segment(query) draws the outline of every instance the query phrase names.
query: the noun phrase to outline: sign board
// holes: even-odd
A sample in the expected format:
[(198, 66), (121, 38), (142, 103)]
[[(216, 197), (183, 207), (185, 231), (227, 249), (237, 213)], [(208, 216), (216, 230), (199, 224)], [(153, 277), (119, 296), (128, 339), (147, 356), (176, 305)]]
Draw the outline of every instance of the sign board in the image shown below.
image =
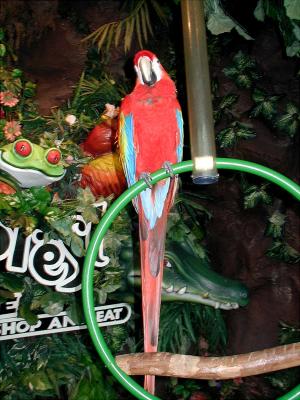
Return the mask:
[[(62, 312), (56, 315), (42, 314), (38, 315), (38, 322), (33, 325), (29, 325), (24, 319), (16, 317), (17, 311), (14, 315), (0, 314), (0, 341), (19, 338), (29, 336), (34, 336), (79, 330), (88, 328), (85, 324), (81, 324), (77, 325), (66, 312)], [(117, 325), (125, 323), (128, 321), (131, 315), (131, 309), (129, 305), (125, 303), (118, 303), (120, 304), (107, 305), (95, 307), (96, 316), (98, 324), (102, 327), (105, 326)], [(5, 303), (10, 307), (12, 302)], [(16, 303), (19, 300), (15, 300)]]
[[(70, 248), (60, 240), (45, 241), (43, 232), (37, 229), (30, 235), (25, 238), (18, 228), (10, 228), (0, 223), (0, 271), (29, 275), (37, 282), (42, 285), (52, 287), (58, 292), (73, 294), (81, 290), (81, 267), (82, 261), (73, 255)], [(34, 325), (30, 325), (23, 319), (18, 317), (18, 307), (21, 295), (15, 294), (16, 298), (0, 305), (0, 341), (28, 336), (32, 336), (85, 329), (87, 325), (81, 324), (76, 324), (65, 310), (56, 315), (42, 314), (38, 316), (38, 322)], [(131, 309), (129, 305), (124, 303), (94, 307), (99, 326), (106, 326), (126, 323), (131, 315)], [(80, 215), (75, 215), (72, 231), (84, 240), (85, 249), (88, 247), (91, 231), (91, 223), (86, 223)], [(95, 265), (97, 269), (108, 265), (110, 260), (104, 253), (102, 241)], [(101, 202), (95, 206), (102, 208), (102, 212), (106, 212), (107, 202)]]

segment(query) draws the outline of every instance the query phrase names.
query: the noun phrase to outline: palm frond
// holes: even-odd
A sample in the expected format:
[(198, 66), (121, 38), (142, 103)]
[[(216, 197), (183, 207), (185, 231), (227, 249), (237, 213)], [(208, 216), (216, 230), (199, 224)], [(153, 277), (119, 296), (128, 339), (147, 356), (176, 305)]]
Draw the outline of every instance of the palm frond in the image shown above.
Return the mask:
[(99, 50), (104, 48), (108, 51), (113, 42), (116, 48), (119, 45), (121, 36), (123, 35), (124, 47), (124, 51), (127, 52), (131, 47), (134, 35), (137, 36), (139, 47), (142, 48), (144, 43), (147, 43), (149, 36), (153, 36), (153, 26), (150, 18), (149, 5), (153, 11), (158, 17), (162, 23), (167, 24), (167, 16), (165, 11), (157, 0), (137, 0), (135, 3), (129, 15), (126, 17), (117, 21), (110, 22), (101, 26), (82, 40), (85, 41), (91, 41), (97, 44)]
[(162, 304), (160, 327), (160, 334), (159, 347), (160, 351), (171, 351), (175, 353), (186, 353), (191, 350), (191, 346), (195, 349), (199, 333), (208, 343), (210, 352), (214, 352), (218, 349), (223, 349), (226, 344), (227, 338), (225, 322), (220, 311), (207, 306), (183, 303)]

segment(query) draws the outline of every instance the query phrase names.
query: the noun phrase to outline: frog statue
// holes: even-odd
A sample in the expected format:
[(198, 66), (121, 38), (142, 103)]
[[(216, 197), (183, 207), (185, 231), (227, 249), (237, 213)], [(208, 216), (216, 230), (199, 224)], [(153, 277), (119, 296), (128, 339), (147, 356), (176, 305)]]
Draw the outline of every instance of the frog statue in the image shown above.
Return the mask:
[(22, 138), (14, 142), (0, 147), (0, 181), (5, 182), (5, 183), (14, 187), (26, 188), (42, 186), (46, 186), (63, 178), (65, 171), (61, 163), (61, 153), (59, 149), (53, 148), (45, 149), (38, 145), (33, 143), (26, 139)]

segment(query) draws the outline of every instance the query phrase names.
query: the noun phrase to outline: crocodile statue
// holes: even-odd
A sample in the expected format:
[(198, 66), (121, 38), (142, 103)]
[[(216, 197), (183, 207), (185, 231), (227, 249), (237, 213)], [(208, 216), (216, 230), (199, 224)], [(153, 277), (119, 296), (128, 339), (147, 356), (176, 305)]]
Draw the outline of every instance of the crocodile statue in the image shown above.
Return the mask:
[[(199, 303), (226, 310), (234, 309), (248, 304), (248, 291), (245, 285), (238, 281), (224, 277), (216, 272), (209, 268), (206, 262), (195, 255), (188, 245), (182, 242), (168, 241), (165, 253), (165, 264), (162, 287), (162, 301), (166, 302), (175, 301)], [(121, 265), (126, 267), (127, 272), (127, 281), (133, 287), (141, 287), (141, 278), (139, 265), (134, 266), (134, 259), (132, 247), (125, 247), (121, 250), (119, 258)], [(122, 288), (125, 301), (133, 301), (133, 293), (126, 285)]]

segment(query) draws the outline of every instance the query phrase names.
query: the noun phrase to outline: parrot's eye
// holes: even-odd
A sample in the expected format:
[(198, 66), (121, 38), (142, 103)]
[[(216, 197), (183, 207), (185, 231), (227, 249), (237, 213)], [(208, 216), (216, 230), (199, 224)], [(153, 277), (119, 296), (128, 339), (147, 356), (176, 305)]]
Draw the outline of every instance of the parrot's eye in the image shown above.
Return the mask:
[(160, 64), (160, 62), (157, 58), (157, 64)]
[(32, 147), (30, 143), (26, 140), (19, 140), (15, 143), (14, 148), (16, 154), (22, 157), (27, 157), (31, 154), (32, 150)]

